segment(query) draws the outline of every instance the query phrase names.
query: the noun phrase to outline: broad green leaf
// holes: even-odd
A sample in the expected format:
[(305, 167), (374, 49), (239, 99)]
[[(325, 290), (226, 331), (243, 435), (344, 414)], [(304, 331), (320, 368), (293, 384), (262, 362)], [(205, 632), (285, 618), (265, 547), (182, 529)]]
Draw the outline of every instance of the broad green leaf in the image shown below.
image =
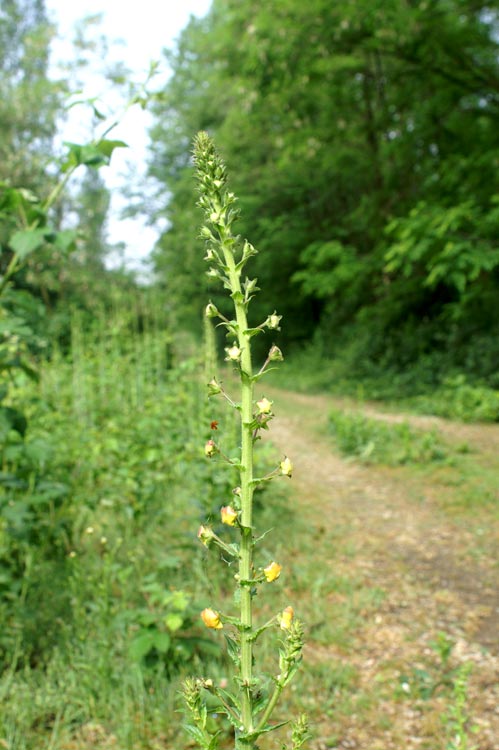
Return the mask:
[(153, 644), (156, 649), (162, 653), (166, 653), (169, 649), (171, 644), (171, 639), (168, 633), (164, 632), (156, 632), (154, 635)]
[(9, 245), (20, 259), (23, 259), (45, 244), (46, 229), (33, 229), (31, 230), (22, 230), (15, 233), (10, 239)]
[(170, 631), (174, 632), (178, 630), (182, 627), (183, 623), (183, 618), (180, 614), (176, 613), (170, 613), (165, 616), (164, 621), (166, 626)]
[(53, 240), (53, 244), (59, 249), (64, 252), (65, 252), (72, 248), (74, 245), (78, 236), (77, 230), (62, 230), (55, 233), (55, 236)]
[(117, 148), (128, 148), (128, 145), (124, 141), (118, 140), (111, 140), (103, 139), (98, 142), (95, 146), (96, 150), (104, 156), (109, 160), (113, 152)]
[(154, 631), (143, 630), (134, 638), (129, 648), (129, 655), (132, 659), (139, 660), (149, 653), (154, 646), (154, 641), (155, 635)]
[(87, 144), (77, 144), (69, 142), (65, 143), (69, 151), (68, 158), (63, 168), (63, 172), (75, 166), (84, 165), (94, 168), (109, 164), (112, 153), (117, 148), (127, 147), (127, 144), (119, 140), (110, 140), (104, 139), (95, 143)]

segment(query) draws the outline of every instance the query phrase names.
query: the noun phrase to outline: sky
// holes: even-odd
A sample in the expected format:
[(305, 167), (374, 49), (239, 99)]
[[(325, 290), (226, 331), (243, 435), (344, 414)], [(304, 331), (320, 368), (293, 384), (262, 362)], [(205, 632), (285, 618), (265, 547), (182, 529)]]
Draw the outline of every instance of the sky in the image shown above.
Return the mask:
[[(110, 41), (106, 62), (122, 60), (131, 71), (132, 80), (139, 82), (144, 81), (151, 62), (161, 60), (161, 49), (172, 46), (182, 30), (187, 24), (191, 15), (202, 16), (208, 12), (212, 0), (141, 0), (135, 3), (127, 3), (122, 0), (45, 0), (49, 17), (58, 30), (52, 49), (53, 75), (57, 75), (58, 61), (63, 61), (73, 54), (71, 41), (74, 37), (75, 23), (88, 16), (102, 13), (102, 21), (95, 29), (95, 33), (105, 35)], [(143, 175), (146, 167), (147, 129), (151, 122), (150, 115), (136, 106), (129, 111), (109, 137), (124, 140), (130, 148), (115, 150), (111, 164), (101, 172), (112, 191), (112, 197), (108, 228), (109, 243), (125, 243), (123, 255), (110, 257), (110, 266), (124, 262), (127, 267), (140, 271), (147, 267), (147, 258), (157, 238), (158, 230), (148, 226), (141, 218), (125, 219), (119, 217), (126, 203), (118, 191), (133, 184), (133, 175)], [(73, 108), (60, 136), (61, 140), (80, 142), (88, 136), (86, 125), (91, 119), (90, 111), (81, 106)], [(108, 110), (120, 109), (119, 102), (114, 103), (105, 92), (105, 85), (97, 70), (101, 64), (97, 60), (82, 78), (82, 98), (103, 95), (103, 103)], [(156, 85), (167, 79), (169, 73), (164, 60), (160, 66)]]

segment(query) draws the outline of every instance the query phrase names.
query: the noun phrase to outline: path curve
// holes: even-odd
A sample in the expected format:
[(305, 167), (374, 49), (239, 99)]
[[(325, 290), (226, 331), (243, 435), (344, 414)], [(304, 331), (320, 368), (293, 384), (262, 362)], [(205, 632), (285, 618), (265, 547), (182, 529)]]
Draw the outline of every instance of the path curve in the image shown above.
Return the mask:
[[(296, 511), (310, 519), (315, 534), (326, 533), (335, 527), (342, 529), (343, 557), (334, 560), (334, 573), (339, 569), (360, 577), (367, 585), (385, 592), (385, 598), (372, 621), (366, 623), (359, 637), (359, 648), (354, 659), (366, 684), (375, 679), (388, 655), (402, 657), (405, 648), (408, 659), (417, 659), (420, 652), (428, 652), (429, 645), (439, 632), (449, 633), (455, 642), (453, 655), (458, 659), (474, 663), (477, 668), (473, 690), (487, 689), (479, 710), (483, 715), (483, 750), (497, 750), (499, 734), (499, 593), (497, 585), (497, 570), (490, 558), (474, 559), (469, 552), (473, 545), (473, 533), (462, 520), (456, 520), (428, 496), (422, 496), (418, 480), (392, 467), (368, 466), (340, 457), (327, 434), (327, 414), (333, 406), (344, 405), (341, 400), (322, 395), (308, 395), (268, 388), (265, 395), (273, 399), (276, 416), (269, 437), (282, 454), (290, 455), (295, 466), (292, 494)], [(492, 450), (499, 445), (499, 426), (462, 425), (439, 419), (388, 415), (369, 405), (365, 412), (382, 419), (401, 421), (410, 419), (417, 427), (437, 427), (449, 439), (467, 439), (478, 449)], [(307, 653), (312, 660), (327, 658), (328, 648), (314, 643), (312, 639)], [(386, 748), (398, 746), (385, 736)], [(409, 740), (406, 748), (419, 746), (415, 738), (413, 746)], [(407, 737), (415, 727), (405, 727)], [(340, 747), (363, 747), (346, 743)], [(327, 558), (321, 565), (333, 565)]]

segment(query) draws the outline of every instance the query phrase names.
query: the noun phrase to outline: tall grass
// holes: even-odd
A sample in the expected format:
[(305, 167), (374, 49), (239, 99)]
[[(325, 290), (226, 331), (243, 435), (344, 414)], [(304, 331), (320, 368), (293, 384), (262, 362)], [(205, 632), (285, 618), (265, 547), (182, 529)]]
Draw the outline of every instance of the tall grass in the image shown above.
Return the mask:
[[(203, 364), (200, 358), (187, 358), (177, 365), (172, 360), (171, 333), (164, 327), (164, 315), (156, 300), (139, 297), (110, 311), (99, 310), (91, 321), (75, 310), (71, 323), (71, 344), (67, 353), (55, 348), (51, 360), (42, 365), (40, 385), (18, 378), (16, 397), (29, 405), (31, 419), (22, 454), (5, 459), (4, 470), (26, 478), (0, 498), (4, 512), (0, 535), (0, 554), (2, 562), (0, 613), (3, 625), (0, 635), (0, 739), (11, 750), (118, 744), (122, 748), (149, 747), (149, 742), (175, 735), (175, 716), (171, 710), (180, 676), (208, 659), (219, 670), (220, 649), (197, 623), (198, 609), (206, 605), (205, 560), (192, 530), (221, 493), (227, 490), (200, 459), (199, 434), (205, 428), (206, 402), (201, 386)], [(222, 419), (219, 406), (214, 409), (212, 418)]]

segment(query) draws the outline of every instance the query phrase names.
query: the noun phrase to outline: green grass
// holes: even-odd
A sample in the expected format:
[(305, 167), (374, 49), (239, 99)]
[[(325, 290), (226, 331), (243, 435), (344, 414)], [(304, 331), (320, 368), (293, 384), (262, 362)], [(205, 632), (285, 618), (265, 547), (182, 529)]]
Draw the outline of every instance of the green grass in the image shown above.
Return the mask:
[[(237, 439), (227, 410), (204, 397), (202, 365), (192, 358), (173, 368), (162, 359), (164, 333), (152, 330), (141, 337), (117, 324), (93, 333), (74, 322), (75, 350), (57, 354), (43, 366), (40, 386), (21, 378), (11, 395), (26, 404), (30, 424), (24, 443), (13, 436), (4, 448), (0, 533), (0, 661), (0, 744), (11, 750), (87, 750), (94, 747), (145, 750), (185, 746), (179, 731), (178, 688), (184, 674), (205, 674), (224, 677), (229, 673), (218, 642), (199, 622), (199, 610), (230, 594), (218, 564), (196, 540), (195, 529), (211, 513), (214, 520), (233, 487), (233, 476), (202, 457), (210, 421), (217, 418), (230, 442)], [(295, 513), (286, 498), (292, 484), (282, 483), (256, 497), (257, 529), (274, 529), (262, 542), (257, 565), (266, 564), (271, 554), (285, 565), (280, 585), (270, 589), (258, 618), (292, 602), (306, 621), (312, 650), (299, 687), (285, 700), (281, 712), (322, 708), (330, 723), (347, 725), (352, 712), (362, 718), (376, 713), (380, 686), (360, 687), (357, 669), (347, 662), (364, 627), (384, 604), (384, 592), (347, 569), (345, 562), (356, 557), (346, 528), (339, 526), (311, 531), (310, 517)], [(422, 467), (442, 489), (442, 504), (490, 507), (497, 498), (494, 466), (485, 471), (474, 454), (459, 455), (457, 462), (437, 434), (339, 412), (335, 429), (343, 431), (348, 455), (395, 466)], [(257, 657), (270, 673), (275, 668), (273, 646), (259, 650)], [(321, 649), (331, 649), (342, 657), (321, 664)], [(486, 535), (473, 541), (479, 555), (488, 554)], [(420, 692), (425, 688), (424, 675), (410, 672), (409, 676)], [(276, 454), (262, 452), (262, 475)], [(436, 679), (431, 662), (427, 671)]]
[(443, 384), (434, 391), (419, 395), (405, 400), (405, 406), (418, 413), (429, 414), (466, 422), (499, 422), (499, 391), (484, 386), (469, 384), (462, 375), (446, 379)]
[[(220, 642), (202, 624), (198, 613), (216, 598), (228, 596), (219, 565), (196, 538), (197, 527), (209, 517), (217, 525), (220, 506), (227, 502), (236, 483), (232, 468), (205, 459), (203, 448), (213, 420), (218, 420), (227, 452), (235, 451), (237, 436), (233, 412), (220, 401), (206, 400), (202, 361), (189, 356), (176, 366), (166, 357), (169, 334), (158, 328), (140, 332), (118, 310), (117, 316), (88, 330), (76, 315), (72, 327), (72, 345), (66, 353), (56, 352), (42, 365), (40, 384), (19, 377), (10, 398), (24, 405), (30, 421), (24, 441), (12, 433), (3, 446), (3, 470), (0, 486), (0, 743), (12, 750), (34, 750), (117, 746), (123, 750), (184, 744), (179, 735), (178, 693), (182, 677), (189, 674), (226, 675), (228, 669)], [(259, 528), (275, 527), (275, 513), (289, 519), (284, 499), (274, 492), (272, 511), (260, 490), (254, 501)], [(268, 473), (270, 447), (260, 452), (258, 473)]]
[(77, 318), (73, 320), (72, 345), (68, 354), (55, 353), (41, 368), (40, 384), (19, 377), (9, 397), (24, 405), (30, 423), (24, 440), (12, 432), (4, 442), (0, 495), (0, 741), (11, 750), (65, 747), (70, 741), (87, 746), (113, 736), (121, 748), (148, 747), (153, 738), (171, 736), (180, 724), (173, 710), (180, 675), (199, 669), (201, 661), (214, 662), (214, 672), (223, 667), (221, 650), (199, 621), (199, 611), (209, 603), (202, 550), (195, 533), (207, 510), (218, 509), (233, 485), (233, 479), (203, 460), (203, 447), (212, 419), (227, 420), (225, 413), (204, 399), (200, 362), (191, 358), (174, 368), (164, 355), (168, 335), (160, 330), (136, 331), (120, 316), (93, 330), (85, 330)]
[(447, 458), (448, 450), (436, 431), (417, 430), (405, 423), (388, 423), (380, 419), (373, 419), (357, 413), (335, 409), (330, 412), (329, 419), (330, 431), (337, 446), (344, 455), (353, 456), (366, 463), (383, 464), (394, 466), (409, 464), (425, 464), (441, 461)]

